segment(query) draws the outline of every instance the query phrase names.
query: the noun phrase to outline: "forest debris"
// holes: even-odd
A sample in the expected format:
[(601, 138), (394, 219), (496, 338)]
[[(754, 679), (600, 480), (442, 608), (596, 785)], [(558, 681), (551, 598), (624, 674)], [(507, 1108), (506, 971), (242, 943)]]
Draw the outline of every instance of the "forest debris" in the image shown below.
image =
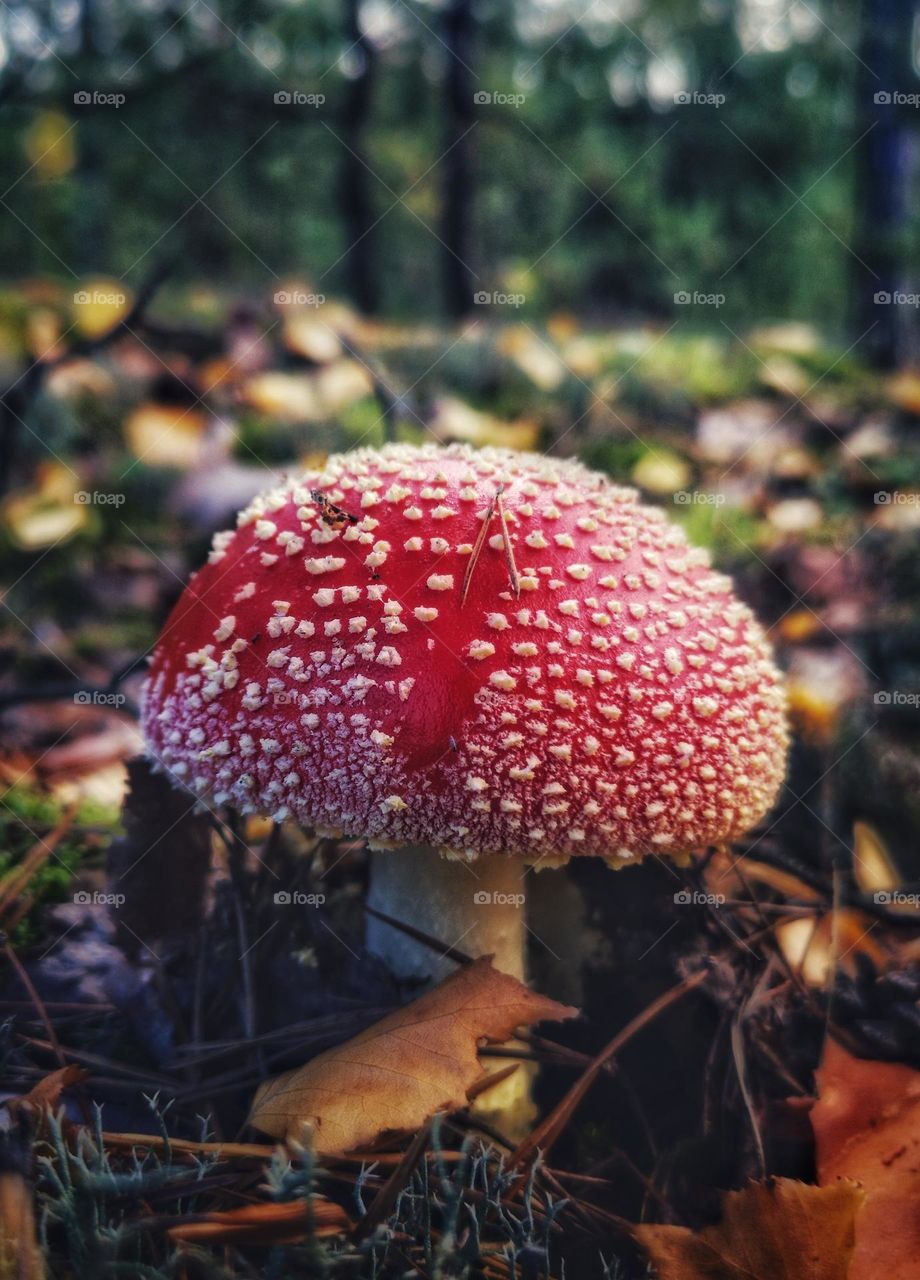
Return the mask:
[(311, 1128), (314, 1147), (321, 1153), (348, 1151), (386, 1131), (413, 1131), (438, 1110), (453, 1110), (465, 1104), (469, 1089), (481, 1080), (484, 1071), (476, 1053), (481, 1043), (500, 1043), (511, 1037), (517, 1027), (573, 1017), (578, 1011), (530, 991), (516, 979), (494, 969), (490, 957), (482, 957), (451, 975), (438, 986), (344, 1044), (322, 1054), (303, 1067), (261, 1085), (255, 1097), (249, 1123), (273, 1137), (300, 1139), (304, 1126)]
[(722, 1222), (697, 1232), (671, 1225), (640, 1225), (633, 1228), (634, 1237), (649, 1255), (659, 1280), (854, 1280), (849, 1269), (854, 1246), (856, 1217), (864, 1195), (852, 1181), (830, 1187), (818, 1187), (782, 1177), (767, 1183), (751, 1183), (742, 1189), (724, 1194)]
[(253, 1204), (227, 1211), (215, 1211), (202, 1215), (196, 1220), (170, 1228), (168, 1234), (172, 1241), (232, 1244), (267, 1244), (301, 1243), (307, 1233), (322, 1237), (345, 1234), (353, 1224), (343, 1208), (321, 1197), (312, 1196), (309, 1201), (300, 1200), (284, 1203)]
[(819, 1097), (810, 1114), (817, 1147), (818, 1182), (829, 1188), (843, 1179), (855, 1179), (861, 1186), (866, 1200), (856, 1219), (856, 1244), (848, 1280), (916, 1280), (920, 1256), (920, 1214), (918, 1154), (920, 1150), (920, 1072), (905, 1065), (857, 1059), (829, 1038), (816, 1076)]
[(887, 969), (894, 956), (873, 937), (876, 921), (858, 910), (844, 909), (823, 915), (789, 920), (778, 925), (776, 931), (777, 942), (788, 964), (809, 986), (820, 989), (826, 986), (833, 971), (838, 968), (855, 974), (859, 955), (868, 956), (878, 969)]
[(38, 1242), (32, 1191), (27, 1175), (30, 1159), (27, 1142), (27, 1126), (23, 1125), (0, 1134), (0, 1280), (43, 1280), (46, 1274), (43, 1251)]

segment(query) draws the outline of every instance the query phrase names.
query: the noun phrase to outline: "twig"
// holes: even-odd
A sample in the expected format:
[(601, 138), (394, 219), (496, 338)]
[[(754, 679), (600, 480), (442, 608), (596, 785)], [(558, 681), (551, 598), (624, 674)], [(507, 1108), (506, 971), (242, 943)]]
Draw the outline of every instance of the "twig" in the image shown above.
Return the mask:
[(516, 598), (520, 598), (521, 590), (520, 576), (516, 566), (513, 548), (501, 495), (504, 487), (500, 486), (496, 495), (497, 508), (502, 530), (503, 543), (506, 561), (513, 591)]
[(687, 978), (658, 997), (624, 1027), (593, 1060), (583, 1074), (557, 1105), (509, 1157), (507, 1169), (513, 1169), (533, 1159), (539, 1150), (545, 1156), (561, 1135), (571, 1115), (587, 1093), (602, 1069), (635, 1035), (671, 1005), (699, 986), (709, 975), (704, 968)]
[(472, 964), (474, 958), (453, 946), (444, 947), (443, 942), (409, 924), (369, 906), (365, 905), (366, 912), (401, 932), (435, 952), (440, 956), (452, 960), (461, 965), (467, 965)]
[(12, 947), (8, 939), (4, 935), (3, 940), (4, 952), (26, 990), (45, 1028), (50, 1045), (61, 1067), (65, 1067), (67, 1063), (61, 1046), (58, 1040), (46, 1008), (28, 974)]
[(462, 608), (465, 603), (474, 571), (480, 557), (487, 534), (500, 496), (501, 488), (499, 488), (487, 507), (480, 530), (473, 548), (462, 585), (460, 604)]

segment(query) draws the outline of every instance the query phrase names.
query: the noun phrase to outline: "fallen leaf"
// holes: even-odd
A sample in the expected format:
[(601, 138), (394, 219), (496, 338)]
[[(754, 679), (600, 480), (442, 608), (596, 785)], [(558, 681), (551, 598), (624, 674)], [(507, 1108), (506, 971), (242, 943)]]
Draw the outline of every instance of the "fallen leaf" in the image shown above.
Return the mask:
[(864, 894), (897, 890), (902, 880), (885, 842), (875, 829), (867, 823), (857, 820), (853, 826), (854, 851), (853, 855), (855, 879)]
[(68, 467), (55, 462), (47, 462), (40, 465), (34, 486), (9, 495), (0, 509), (4, 523), (16, 545), (26, 551), (42, 550), (65, 541), (82, 531), (88, 523), (88, 507), (77, 495), (79, 479)]
[(920, 1072), (904, 1065), (857, 1059), (829, 1038), (817, 1078), (819, 1098), (810, 1113), (817, 1146), (818, 1181), (829, 1189), (845, 1178), (859, 1182), (866, 1197), (856, 1221), (856, 1244), (848, 1280), (916, 1280), (920, 1273)]
[(665, 1225), (639, 1225), (632, 1230), (638, 1242), (646, 1250), (660, 1280), (850, 1280), (849, 1266), (854, 1246), (856, 1215), (862, 1202), (862, 1192), (852, 1182), (830, 1187), (818, 1187), (788, 1179), (776, 1179), (769, 1183), (752, 1183), (741, 1190), (725, 1193), (722, 1222), (697, 1232), (681, 1227)]
[(462, 441), (480, 447), (485, 445), (524, 451), (535, 449), (538, 445), (540, 431), (537, 423), (529, 419), (507, 422), (480, 411), (454, 397), (446, 396), (439, 398), (428, 427), (441, 441)]
[(65, 1089), (77, 1084), (88, 1078), (89, 1072), (77, 1065), (71, 1064), (51, 1072), (37, 1081), (29, 1093), (8, 1101), (6, 1105), (13, 1111), (23, 1108), (43, 1113), (46, 1109), (54, 1110), (58, 1107), (62, 1093)]
[(183, 469), (194, 465), (201, 458), (206, 421), (204, 413), (194, 408), (150, 402), (139, 406), (125, 419), (124, 430), (127, 443), (136, 458), (148, 466), (174, 467)]
[(256, 1094), (249, 1122), (272, 1137), (300, 1139), (304, 1125), (312, 1129), (314, 1146), (320, 1153), (348, 1151), (386, 1131), (413, 1131), (438, 1110), (453, 1110), (465, 1104), (469, 1090), (480, 1082), (484, 1073), (476, 1052), (482, 1043), (500, 1043), (511, 1037), (517, 1027), (573, 1017), (577, 1011), (531, 991), (516, 979), (495, 969), (488, 956), (458, 970), (435, 988), (346, 1043), (324, 1053), (301, 1068), (263, 1084)]

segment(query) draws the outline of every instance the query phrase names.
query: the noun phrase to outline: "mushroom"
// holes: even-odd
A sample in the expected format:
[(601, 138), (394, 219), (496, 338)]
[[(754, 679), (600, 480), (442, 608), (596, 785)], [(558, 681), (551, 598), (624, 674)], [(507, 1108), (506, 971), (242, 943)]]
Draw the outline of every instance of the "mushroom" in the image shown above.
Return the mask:
[(210, 557), (178, 602), (157, 647), (143, 698), (144, 726), (153, 754), (175, 779), (210, 801), (367, 839), (373, 853), (369, 944), (399, 971), (432, 974), (438, 962), (429, 950), (380, 918), (392, 917), (466, 954), (495, 954), (497, 967), (522, 976), (525, 937), (521, 901), (521, 870), (594, 855), (622, 867), (654, 854), (676, 858), (745, 833), (771, 807), (784, 774), (787, 740), (783, 687), (761, 627), (724, 578), (661, 511), (576, 462), (497, 450), (400, 444), (343, 454), (262, 494), (239, 516), (237, 530), (216, 535)]

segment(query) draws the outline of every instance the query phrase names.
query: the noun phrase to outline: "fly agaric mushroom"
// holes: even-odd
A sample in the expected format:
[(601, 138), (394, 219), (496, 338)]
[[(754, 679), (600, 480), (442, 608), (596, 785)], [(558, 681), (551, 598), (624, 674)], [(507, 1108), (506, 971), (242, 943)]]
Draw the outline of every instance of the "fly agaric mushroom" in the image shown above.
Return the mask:
[[(160, 764), (193, 791), (216, 802), (366, 839), (375, 852), (370, 901), (379, 911), (473, 954), (495, 953), (497, 967), (520, 976), (525, 939), (518, 901), (523, 866), (595, 854), (622, 866), (652, 854), (676, 857), (743, 834), (770, 808), (784, 774), (787, 739), (782, 685), (762, 630), (729, 583), (660, 511), (578, 463), (491, 449), (393, 445), (331, 457), (323, 470), (296, 477), (261, 495), (239, 516), (237, 530), (216, 535), (208, 564), (192, 580), (170, 618), (154, 656), (144, 696), (145, 733)], [(370, 927), (369, 944), (402, 972), (433, 967), (431, 954), (377, 917)]]

